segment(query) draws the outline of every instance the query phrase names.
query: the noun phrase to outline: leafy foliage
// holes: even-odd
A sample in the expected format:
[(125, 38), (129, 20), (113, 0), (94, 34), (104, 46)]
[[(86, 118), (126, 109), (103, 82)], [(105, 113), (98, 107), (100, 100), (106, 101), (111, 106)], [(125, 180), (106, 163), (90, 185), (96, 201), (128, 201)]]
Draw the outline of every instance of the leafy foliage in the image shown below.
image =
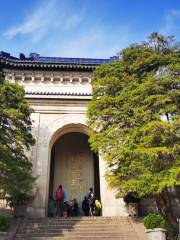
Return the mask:
[(93, 98), (88, 109), (88, 121), (90, 129), (90, 142), (93, 150), (100, 151), (107, 163), (107, 179), (112, 188), (116, 188), (118, 192), (117, 197), (125, 196), (129, 192), (136, 192), (141, 197), (149, 195), (157, 196), (165, 189), (180, 184), (179, 132), (180, 126), (180, 93), (179, 89), (180, 75), (180, 49), (178, 44), (172, 44), (172, 38), (162, 36), (154, 32), (149, 38), (149, 41), (143, 44), (134, 44), (122, 51), (119, 61), (98, 67), (94, 73), (93, 83)]
[(9, 197), (16, 198), (19, 194), (23, 193), (30, 194), (31, 188), (34, 181), (34, 177), (32, 175), (32, 163), (28, 159), (24, 151), (29, 151), (30, 146), (34, 144), (34, 140), (31, 134), (31, 121), (30, 116), (32, 111), (24, 97), (25, 94), (23, 88), (17, 84), (13, 84), (5, 81), (2, 75), (0, 75), (0, 188), (3, 195)]
[(12, 217), (8, 216), (0, 216), (0, 231), (4, 232), (8, 230), (10, 223), (12, 219)]
[(164, 228), (165, 228), (165, 224), (166, 226), (164, 218), (160, 215), (158, 214), (154, 214), (150, 213), (152, 214), (148, 214), (143, 220), (144, 225), (146, 229)]

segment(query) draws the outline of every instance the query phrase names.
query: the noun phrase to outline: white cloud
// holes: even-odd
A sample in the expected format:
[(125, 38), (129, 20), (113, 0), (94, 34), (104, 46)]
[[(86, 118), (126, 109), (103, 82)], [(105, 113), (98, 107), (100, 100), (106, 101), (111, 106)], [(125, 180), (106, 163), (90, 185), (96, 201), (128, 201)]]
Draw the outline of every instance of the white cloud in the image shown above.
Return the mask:
[(39, 41), (44, 35), (49, 33), (49, 34), (55, 29), (59, 29), (60, 31), (58, 33), (63, 30), (68, 31), (77, 26), (83, 19), (84, 15), (84, 11), (81, 12), (81, 14), (76, 13), (76, 14), (70, 12), (69, 7), (64, 1), (59, 2), (56, 0), (53, 0), (46, 2), (46, 5), (42, 5), (37, 8), (29, 15), (24, 19), (22, 23), (7, 30), (4, 34), (4, 35), (7, 39), (11, 39), (15, 37), (20, 34), (21, 35), (25, 35), (29, 34), (31, 37), (31, 41), (35, 42)]
[(51, 1), (49, 1), (49, 3), (45, 6), (41, 6), (38, 8), (28, 16), (24, 20), (20, 25), (13, 27), (6, 31), (4, 34), (8, 39), (12, 39), (14, 37), (18, 34), (32, 34), (32, 37), (35, 39), (45, 31), (47, 25), (51, 20), (52, 16), (51, 11), (53, 8), (56, 2), (55, 0)]
[(175, 35), (173, 34), (178, 34), (180, 30), (180, 10), (172, 10), (170, 11), (169, 11), (165, 17), (165, 21), (163, 26), (160, 30), (161, 33), (165, 35), (169, 35), (170, 34)]

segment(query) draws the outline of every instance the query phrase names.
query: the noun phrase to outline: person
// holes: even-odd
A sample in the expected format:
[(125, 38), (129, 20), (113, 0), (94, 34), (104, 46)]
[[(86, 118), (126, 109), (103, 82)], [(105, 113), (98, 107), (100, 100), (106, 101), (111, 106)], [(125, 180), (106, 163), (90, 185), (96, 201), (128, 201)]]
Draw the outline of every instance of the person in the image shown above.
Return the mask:
[(90, 208), (89, 215), (92, 216), (93, 216), (93, 212), (94, 206), (95, 198), (93, 190), (93, 188), (89, 188), (88, 199)]
[(70, 216), (69, 211), (69, 202), (67, 201), (65, 201), (64, 204), (63, 208), (64, 206), (63, 211), (64, 214), (62, 215), (67, 218), (68, 217)]
[(76, 199), (74, 199), (72, 205), (72, 216), (78, 216), (78, 204)]
[(65, 194), (65, 193), (62, 188), (62, 185), (59, 185), (59, 186), (55, 193), (55, 197), (57, 210), (56, 213), (57, 217), (63, 217), (64, 204)]
[(49, 197), (48, 206), (48, 216), (50, 217), (54, 217), (55, 211), (55, 202), (53, 196), (51, 196)]
[(73, 200), (70, 200), (69, 208), (70, 210), (70, 216), (73, 216)]
[(69, 217), (71, 216), (71, 202), (67, 201), (65, 201), (64, 204), (64, 211), (66, 212), (66, 216)]
[(100, 216), (101, 214), (101, 207), (102, 209), (101, 202), (100, 201), (96, 199), (95, 201), (93, 215), (96, 216)]
[(83, 202), (82, 203), (82, 208), (84, 215), (85, 216), (89, 216), (90, 208), (88, 199), (85, 195)]

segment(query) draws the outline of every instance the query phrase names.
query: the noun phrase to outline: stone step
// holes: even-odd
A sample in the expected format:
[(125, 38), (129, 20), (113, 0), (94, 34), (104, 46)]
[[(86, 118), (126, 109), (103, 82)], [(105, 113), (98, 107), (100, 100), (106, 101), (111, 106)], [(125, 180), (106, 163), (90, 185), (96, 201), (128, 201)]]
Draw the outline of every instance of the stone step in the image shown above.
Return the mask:
[(74, 235), (79, 236), (77, 235), (84, 236), (84, 234), (87, 236), (104, 236), (115, 235), (113, 236), (118, 235), (116, 236), (123, 235), (134, 234), (134, 231), (115, 232), (87, 232), (88, 233), (84, 232), (83, 233), (79, 232), (63, 232), (59, 233), (53, 232), (49, 231), (51, 232), (39, 232), (29, 233), (23, 234), (17, 233), (17, 236), (21, 236), (25, 235), (30, 236), (36, 237), (34, 236), (39, 236), (43, 235), (48, 236), (55, 236), (60, 235), (58, 236), (64, 235), (62, 236), (66, 235), (71, 236), (69, 235)]
[(43, 231), (47, 229), (53, 230), (53, 229), (57, 230), (55, 229), (60, 229), (61, 231), (66, 230), (81, 230), (83, 231), (84, 229), (89, 230), (108, 229), (107, 230), (119, 229), (121, 230), (126, 229), (130, 229), (133, 227), (129, 224), (130, 225), (122, 226), (111, 226), (113, 225), (106, 226), (100, 225), (102, 226), (88, 226), (90, 227), (86, 226), (87, 227), (81, 226), (62, 226), (64, 227), (56, 225), (49, 226), (45, 226), (37, 227), (38, 226), (32, 227), (27, 226), (25, 227), (21, 227), (17, 230), (21, 231), (24, 230), (24, 231), (28, 231), (32, 230), (34, 231), (38, 230), (38, 229)]
[(92, 227), (90, 228), (97, 227), (101, 227), (105, 226), (110, 227), (118, 227), (116, 226), (122, 227), (126, 227), (130, 224), (129, 222), (125, 224), (118, 223), (120, 224), (106, 223), (107, 224), (100, 223), (84, 224), (78, 223), (80, 224), (69, 224), (65, 223), (59, 224), (24, 224), (19, 227), (22, 228), (27, 228), (25, 227), (34, 228), (39, 228), (48, 227), (50, 228), (56, 226), (54, 227), (67, 228), (72, 228), (76, 227), (87, 228)]
[(123, 219), (127, 219), (127, 217), (125, 216), (117, 216), (113, 217), (109, 216), (104, 217), (102, 216), (79, 216), (75, 217), (52, 217), (36, 218), (29, 218), (26, 220), (31, 221), (50, 221), (54, 219), (65, 220), (79, 220), (83, 221), (83, 220), (85, 221), (97, 219), (95, 220), (114, 220), (118, 219), (122, 220)]
[(102, 223), (112, 222), (116, 223), (120, 222), (122, 223), (124, 222), (125, 223), (129, 221), (126, 219), (117, 219), (113, 220), (107, 219), (95, 219), (89, 220), (91, 219), (87, 220), (79, 220), (75, 219), (77, 220), (69, 219), (70, 220), (66, 219), (60, 219), (56, 218), (54, 219), (47, 221), (49, 220), (42, 221), (44, 220), (39, 221), (41, 220), (36, 221), (30, 220), (24, 220), (24, 222), (29, 223), (56, 223), (79, 223), (79, 222), (88, 224), (89, 223), (97, 222)]
[(94, 220), (84, 221), (78, 220), (80, 221), (76, 220), (62, 220), (54, 219), (50, 221), (32, 221), (24, 220), (23, 223), (34, 224), (34, 223), (39, 224), (50, 224), (59, 223), (57, 224), (66, 223), (76, 224), (80, 223), (85, 224), (90, 224), (95, 222), (98, 223), (125, 223), (129, 222), (129, 220), (125, 219), (127, 220)]
[(83, 237), (78, 237), (78, 239), (76, 237), (72, 237), (72, 236), (70, 237), (40, 237), (26, 238), (28, 237), (23, 238), (19, 237), (21, 238), (15, 238), (15, 240), (28, 240), (26, 239), (30, 240), (139, 240), (139, 238), (134, 237), (136, 236), (131, 237), (127, 236), (112, 237), (98, 237), (100, 236), (92, 237), (87, 237), (89, 238)]
[(92, 240), (90, 239), (99, 240), (104, 240), (108, 239), (109, 240), (113, 239), (126, 240), (139, 240), (138, 236), (131, 223), (128, 217), (91, 217), (81, 218), (55, 218), (33, 219), (26, 219), (22, 222), (17, 231), (15, 239), (18, 240), (38, 240), (67, 240), (71, 239), (82, 240)]
[(57, 225), (55, 226), (56, 225), (49, 227), (45, 226), (39, 227), (30, 228), (29, 226), (22, 228), (24, 227), (21, 227), (17, 230), (22, 231), (30, 231), (30, 230), (34, 231), (38, 230), (45, 231), (47, 229), (53, 230), (70, 231), (74, 230), (74, 231), (78, 230), (76, 231), (81, 231), (85, 230), (88, 231), (86, 230), (93, 231), (106, 229), (109, 230), (114, 230), (118, 229), (121, 230), (128, 229), (132, 229), (132, 227), (130, 224), (126, 226), (91, 226), (87, 227), (81, 226), (76, 226), (70, 227), (72, 226), (67, 226), (61, 227)]
[(121, 233), (122, 234), (118, 233), (100, 234), (85, 234), (87, 235), (82, 234), (78, 234), (74, 233), (65, 235), (63, 234), (58, 234), (60, 235), (50, 233), (48, 234), (41, 234), (25, 235), (17, 234), (16, 238), (22, 239), (24, 238), (28, 239), (41, 238), (56, 238), (58, 237), (71, 238), (69, 237), (77, 239), (84, 238), (86, 238), (86, 240), (92, 238), (92, 239), (99, 238), (109, 238), (107, 239), (114, 238), (120, 238), (118, 237), (124, 238), (126, 237), (127, 239), (138, 240), (138, 237), (133, 233), (135, 232), (130, 232), (125, 234)]
[(108, 228), (112, 228), (110, 227), (114, 228), (118, 227), (122, 228), (127, 227), (131, 224), (129, 223), (125, 225), (116, 224), (118, 225), (112, 224), (98, 224), (82, 225), (83, 224), (75, 225), (66, 224), (62, 225), (55, 224), (47, 225), (35, 225), (37, 224), (32, 225), (26, 224), (28, 225), (20, 226), (19, 230), (20, 229), (36, 229), (40, 228), (38, 229), (50, 228), (54, 228), (67, 229), (67, 228), (71, 229), (82, 228), (82, 229), (89, 228), (104, 228), (105, 225)]
[(22, 221), (22, 225), (28, 225), (32, 226), (35, 225), (39, 226), (44, 225), (72, 225), (72, 226), (79, 225), (87, 226), (93, 224), (106, 225), (110, 224), (108, 225), (125, 225), (129, 224), (129, 221), (124, 222), (120, 221), (115, 221), (117, 222), (113, 221), (101, 222), (96, 221), (90, 222), (73, 222), (71, 221), (67, 222), (69, 221), (63, 222), (46, 222), (48, 223), (44, 222), (28, 222), (24, 221), (23, 223)]
[(122, 231), (126, 229), (128, 230), (133, 228), (130, 226), (125, 226), (127, 227), (121, 226), (108, 226), (110, 227), (104, 226), (100, 227), (96, 226), (92, 227), (91, 225), (89, 228), (79, 227), (66, 227), (62, 228), (57, 226), (52, 226), (51, 228), (47, 227), (43, 226), (45, 227), (39, 228), (28, 228), (30, 227), (23, 228), (19, 228), (18, 231), (24, 232), (31, 231), (35, 231), (39, 230), (44, 231), (49, 230), (54, 231), (58, 230), (63, 231), (95, 231), (102, 230), (100, 231), (105, 230), (109, 231), (116, 230)]
[(132, 228), (124, 228), (126, 229), (118, 228), (114, 228), (108, 229), (106, 228), (102, 229), (104, 228), (100, 229), (69, 229), (64, 230), (60, 229), (47, 229), (41, 230), (43, 229), (33, 230), (19, 230), (18, 233), (21, 234), (26, 234), (43, 233), (50, 233), (48, 232), (55, 233), (61, 233), (65, 234), (73, 232), (74, 233), (90, 234), (93, 233), (99, 234), (104, 233), (102, 234), (114, 233), (118, 233), (131, 232), (132, 230)]
[(31, 222), (37, 222), (35, 223), (42, 222), (46, 222), (44, 223), (51, 222), (95, 222), (93, 221), (100, 222), (105, 222), (112, 221), (117, 222), (115, 221), (119, 222), (119, 221), (123, 222), (123, 221), (127, 222), (127, 218), (126, 217), (118, 218), (112, 219), (114, 218), (106, 218), (96, 217), (98, 218), (93, 217), (81, 218), (77, 218), (73, 217), (75, 218), (50, 218), (46, 219), (48, 218), (42, 219), (43, 218), (37, 219), (27, 219), (24, 221)]

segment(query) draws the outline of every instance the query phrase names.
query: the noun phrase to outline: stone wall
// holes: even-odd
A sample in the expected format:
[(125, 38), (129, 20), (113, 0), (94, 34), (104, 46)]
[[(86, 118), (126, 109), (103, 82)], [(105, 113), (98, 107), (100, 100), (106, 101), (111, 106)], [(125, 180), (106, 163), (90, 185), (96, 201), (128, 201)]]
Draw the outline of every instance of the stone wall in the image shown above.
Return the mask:
[[(155, 201), (154, 198), (142, 198), (140, 203), (139, 206), (139, 215), (141, 216), (145, 216), (149, 214), (150, 213), (158, 213), (158, 209)], [(173, 210), (174, 216), (177, 216), (175, 217), (180, 218), (180, 200), (177, 198), (172, 194), (171, 197), (171, 202)]]
[(154, 199), (155, 198), (142, 198), (139, 205), (139, 215), (141, 216), (145, 216), (149, 214), (150, 213), (156, 213), (158, 212), (156, 203)]
[(7, 240), (7, 232), (0, 232), (0, 240)]

